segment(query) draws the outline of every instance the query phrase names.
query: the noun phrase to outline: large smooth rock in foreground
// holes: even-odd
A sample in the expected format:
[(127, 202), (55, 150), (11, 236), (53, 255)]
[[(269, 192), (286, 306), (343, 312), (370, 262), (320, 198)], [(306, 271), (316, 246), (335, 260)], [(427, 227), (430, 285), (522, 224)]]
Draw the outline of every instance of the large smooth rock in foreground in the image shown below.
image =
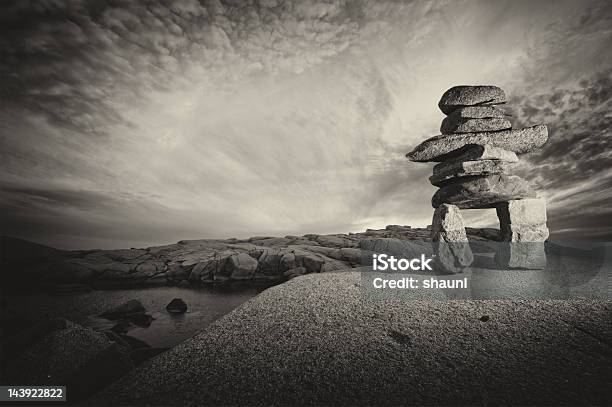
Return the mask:
[(504, 118), (487, 118), (465, 119), (454, 120), (448, 117), (443, 120), (440, 129), (442, 134), (464, 133), (496, 131), (511, 129), (512, 127), (511, 122)]
[(607, 344), (612, 341), (612, 303), (608, 300), (525, 300), (511, 299), (478, 301), (413, 300), (403, 297), (371, 298), (365, 295), (360, 272), (314, 274), (303, 276), (267, 290), (214, 323), (194, 337), (148, 361), (88, 401), (90, 405), (226, 406), (231, 405), (295, 406), (366, 405), (611, 405), (612, 389), (609, 385), (612, 357)]
[(466, 106), (470, 106), (492, 104), (501, 104), (506, 102), (506, 96), (504, 92), (501, 88), (494, 86), (469, 86), (464, 85), (452, 87), (446, 91), (441, 98), (438, 104), (439, 108), (446, 114), (452, 113), (455, 109)]
[(444, 186), (451, 182), (456, 182), (458, 178), (470, 176), (484, 176), (494, 174), (506, 174), (513, 168), (514, 164), (498, 160), (480, 160), (478, 161), (466, 161), (462, 162), (458, 161), (441, 163), (435, 166), (433, 175), (429, 178), (431, 183), (436, 186)]
[(473, 255), (469, 244), (460, 210), (455, 205), (442, 204), (435, 210), (432, 223), (432, 231), (431, 238), (436, 256), (435, 260), (438, 267), (444, 271), (450, 273), (457, 273), (473, 262)]
[(545, 125), (538, 125), (522, 129), (516, 129), (493, 132), (488, 132), (442, 135), (435, 136), (426, 140), (420, 144), (412, 151), (405, 155), (412, 161), (423, 162), (427, 162), (431, 161), (438, 162), (453, 158), (452, 153), (468, 144), (489, 145), (511, 151), (520, 154), (529, 152), (539, 148), (547, 141), (548, 137), (547, 129)]
[(492, 175), (491, 176), (470, 178), (464, 181), (450, 184), (439, 189), (432, 198), (432, 206), (436, 208), (444, 203), (455, 205), (462, 209), (493, 208), (497, 203), (509, 200), (535, 197), (537, 195), (531, 189), (527, 181), (518, 176)]
[(505, 118), (506, 116), (504, 111), (496, 107), (483, 105), (484, 106), (468, 106), (455, 109), (451, 114), (447, 116), (450, 119), (455, 120), (459, 119), (480, 118)]

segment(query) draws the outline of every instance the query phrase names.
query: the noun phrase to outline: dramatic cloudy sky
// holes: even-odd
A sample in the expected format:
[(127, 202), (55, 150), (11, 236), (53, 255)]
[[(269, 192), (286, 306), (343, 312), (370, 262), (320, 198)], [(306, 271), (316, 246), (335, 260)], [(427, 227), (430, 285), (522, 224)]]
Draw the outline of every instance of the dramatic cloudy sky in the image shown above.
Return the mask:
[[(549, 225), (555, 237), (612, 239), (612, 2), (606, 1), (349, 1), (262, 0), (258, 1), (180, 1), (26, 0), (0, 3), (0, 232), (64, 248), (145, 246), (191, 238), (346, 232), (395, 223), (425, 226), (431, 221), (430, 196), (436, 191), (427, 181), (432, 165), (408, 162), (403, 155), (424, 139), (437, 133), (442, 116), (436, 105), (444, 90), (456, 84), (494, 84), (504, 88), (512, 101), (514, 126), (547, 123), (551, 139), (542, 151), (525, 156), (522, 172), (549, 201)], [(472, 211), (472, 225), (484, 225), (495, 219), (492, 211)]]

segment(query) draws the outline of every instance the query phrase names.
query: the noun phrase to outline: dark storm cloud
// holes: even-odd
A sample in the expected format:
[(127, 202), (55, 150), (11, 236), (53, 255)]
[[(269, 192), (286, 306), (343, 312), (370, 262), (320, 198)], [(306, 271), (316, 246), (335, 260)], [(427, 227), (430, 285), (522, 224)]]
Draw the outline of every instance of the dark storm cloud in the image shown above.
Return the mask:
[(28, 110), (45, 115), (51, 123), (87, 133), (100, 133), (105, 131), (104, 121), (115, 124), (130, 121), (120, 111), (122, 106), (137, 102), (151, 90), (166, 91), (178, 85), (189, 86), (190, 71), (196, 69), (206, 73), (208, 82), (236, 80), (241, 76), (259, 71), (276, 70), (301, 71), (316, 62), (345, 48), (355, 33), (352, 19), (360, 16), (358, 4), (252, 1), (225, 2), (211, 1), (97, 1), (93, 0), (55, 1), (0, 2), (0, 51), (3, 57), (0, 62), (1, 95), (9, 107)]
[(538, 94), (523, 98), (516, 98), (513, 103), (517, 124), (523, 126), (534, 123), (546, 123), (551, 137), (542, 149), (529, 155), (528, 158), (530, 165), (536, 167), (540, 177), (538, 181), (541, 187), (559, 188), (570, 183), (580, 182), (601, 176), (612, 168), (612, 105), (612, 69), (598, 74), (593, 78), (580, 80), (577, 87), (573, 89), (556, 89), (550, 94)]
[(551, 228), (566, 236), (578, 236), (593, 228), (597, 229), (597, 234), (612, 238), (612, 218), (609, 211), (612, 206), (612, 113), (612, 70), (606, 70), (588, 78), (580, 79), (573, 87), (552, 89), (550, 93), (537, 93), (524, 98), (517, 97), (512, 102), (515, 124), (523, 126), (536, 123), (546, 123), (549, 130), (549, 140), (541, 150), (524, 156), (525, 161), (519, 172), (547, 195), (550, 207)]

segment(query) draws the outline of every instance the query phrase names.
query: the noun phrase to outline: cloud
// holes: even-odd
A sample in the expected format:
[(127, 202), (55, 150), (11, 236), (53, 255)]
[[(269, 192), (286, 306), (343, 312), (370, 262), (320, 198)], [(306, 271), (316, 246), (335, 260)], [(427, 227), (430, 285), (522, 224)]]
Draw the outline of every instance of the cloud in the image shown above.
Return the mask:
[[(544, 121), (551, 129), (551, 141), (543, 151), (526, 158), (536, 169), (525, 174), (551, 199), (551, 225), (560, 230), (579, 228), (580, 207), (590, 209), (594, 220), (609, 197), (592, 193), (608, 184), (608, 146), (610, 70), (609, 2), (533, 2), (257, 1), (74, 1), (0, 3), (2, 106), (0, 110), (0, 216), (4, 232), (62, 247), (147, 245), (189, 238), (354, 231), (396, 223), (427, 226), (433, 212), (429, 201), (435, 190), (427, 181), (432, 165), (407, 162), (403, 154), (437, 131), (442, 117), (435, 104), (446, 88), (461, 83), (493, 83), (504, 87), (517, 106), (515, 127)], [(594, 222), (585, 222), (585, 228), (605, 234)], [(470, 220), (487, 223), (477, 213)]]
[(549, 214), (551, 227), (567, 237), (584, 235), (590, 227), (597, 227), (599, 235), (612, 236), (612, 225), (609, 208), (612, 201), (612, 122), (612, 68), (590, 77), (575, 80), (570, 86), (553, 88), (547, 93), (536, 93), (513, 100), (515, 123), (523, 126), (532, 123), (546, 123), (549, 130), (549, 140), (542, 149), (526, 156), (519, 172), (547, 197), (549, 204)]

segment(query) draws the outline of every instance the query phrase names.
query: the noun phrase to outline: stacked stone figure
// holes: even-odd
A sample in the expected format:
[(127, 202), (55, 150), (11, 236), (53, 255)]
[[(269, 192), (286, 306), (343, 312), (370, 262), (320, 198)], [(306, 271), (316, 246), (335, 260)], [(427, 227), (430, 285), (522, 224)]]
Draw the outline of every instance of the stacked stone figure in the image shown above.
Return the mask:
[(511, 268), (541, 268), (545, 267), (544, 242), (548, 236), (546, 224), (546, 203), (542, 198), (537, 198), (527, 181), (512, 173), (513, 166), (518, 160), (517, 154), (527, 153), (541, 147), (548, 139), (546, 126), (538, 125), (523, 129), (513, 129), (505, 113), (498, 105), (506, 103), (504, 90), (494, 86), (456, 86), (445, 92), (438, 105), (447, 116), (442, 122), (439, 135), (426, 140), (406, 155), (410, 160), (420, 162), (436, 162), (430, 182), (440, 188), (432, 198), (432, 205), (435, 209), (432, 225), (432, 239), (437, 252), (438, 262), (446, 271), (457, 272), (471, 264), (473, 257), (466, 235), (460, 209), (496, 208), (500, 224), (500, 241), (505, 242), (496, 253), (496, 260), (500, 266)]

